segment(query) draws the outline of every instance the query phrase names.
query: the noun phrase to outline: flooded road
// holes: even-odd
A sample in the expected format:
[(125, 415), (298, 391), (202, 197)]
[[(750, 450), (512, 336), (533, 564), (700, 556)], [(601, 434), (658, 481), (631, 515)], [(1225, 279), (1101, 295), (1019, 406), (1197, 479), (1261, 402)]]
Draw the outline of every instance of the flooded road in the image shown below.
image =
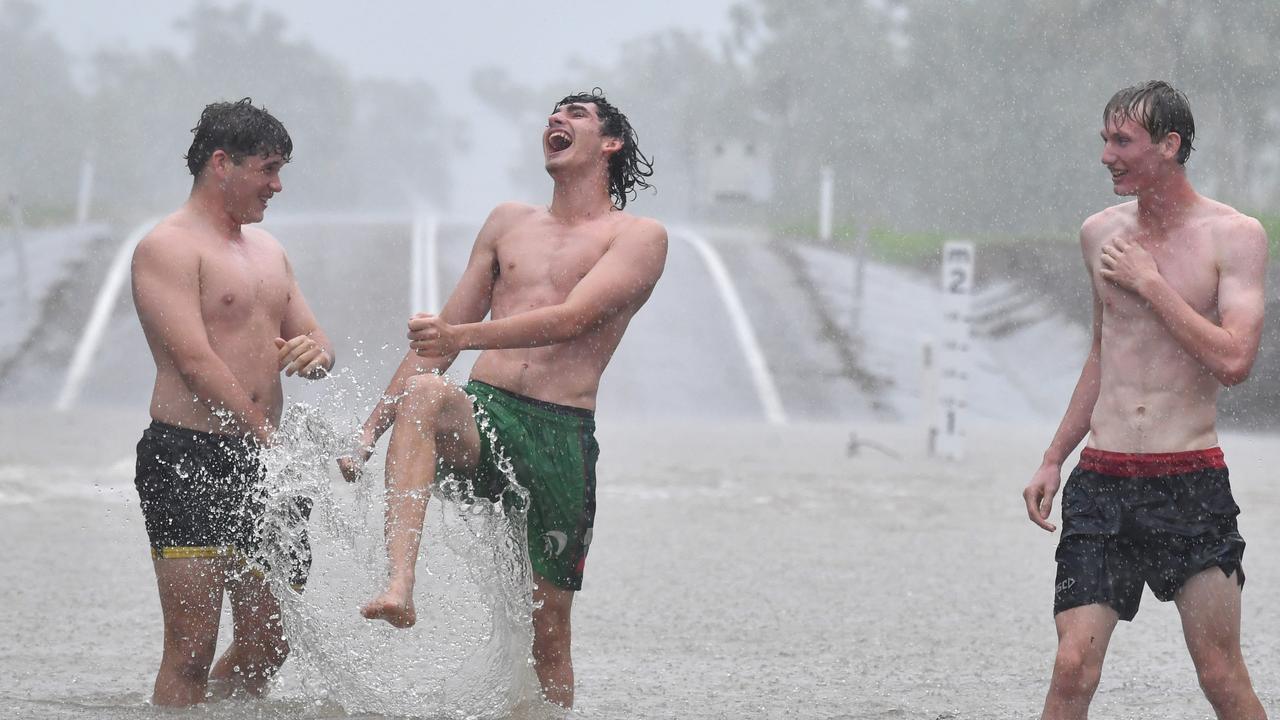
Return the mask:
[[(765, 427), (757, 424), (635, 424), (602, 418), (598, 522), (584, 589), (574, 606), (579, 718), (1036, 718), (1055, 651), (1051, 612), (1054, 538), (1026, 521), (1019, 494), (1050, 428), (977, 427), (969, 461), (949, 466), (920, 456), (918, 432), (898, 425)], [(232, 702), (181, 713), (160, 713), (145, 706), (160, 650), (159, 609), (131, 474), (132, 446), (146, 419), (138, 412), (89, 410), (71, 416), (7, 410), (0, 414), (0, 433), (6, 438), (0, 469), (0, 537), (11, 550), (0, 562), (0, 634), (8, 640), (0, 659), (0, 716), (19, 718), (356, 718), (316, 687), (304, 685), (291, 661), (271, 699), (252, 703)], [(1280, 623), (1269, 602), (1280, 590), (1280, 576), (1270, 569), (1280, 548), (1280, 496), (1271, 471), (1280, 461), (1280, 446), (1269, 437), (1227, 436), (1223, 442), (1240, 506), (1249, 578), (1244, 597), (1244, 651), (1260, 695), (1273, 713), (1280, 697), (1271, 681), (1280, 672)], [(1094, 706), (1098, 717), (1193, 719), (1210, 715), (1181, 640), (1176, 611), (1148, 595), (1135, 623), (1120, 625)], [(903, 456), (901, 461), (866, 447), (852, 458), (846, 454), (850, 430)], [(317, 573), (345, 559), (318, 555)], [(335, 495), (353, 491), (335, 478)]]

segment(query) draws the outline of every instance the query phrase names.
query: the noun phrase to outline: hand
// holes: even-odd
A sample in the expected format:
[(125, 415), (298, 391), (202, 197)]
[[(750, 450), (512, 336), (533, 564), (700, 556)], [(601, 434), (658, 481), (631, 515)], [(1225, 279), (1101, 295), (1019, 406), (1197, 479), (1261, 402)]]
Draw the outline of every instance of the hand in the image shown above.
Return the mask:
[(1034, 523), (1047, 531), (1052, 532), (1056, 531), (1056, 526), (1048, 522), (1048, 518), (1051, 512), (1054, 498), (1059, 488), (1061, 481), (1061, 466), (1046, 462), (1036, 472), (1023, 492), (1024, 499), (1029, 519)]
[(274, 342), (277, 348), (278, 368), (288, 376), (296, 374), (309, 379), (314, 379), (325, 376), (330, 366), (330, 358), (322, 346), (308, 335), (301, 335), (287, 341), (282, 338), (276, 338)]
[(410, 346), (420, 357), (449, 357), (455, 355), (460, 351), (458, 330), (438, 316), (418, 312), (408, 322)]
[(376, 441), (368, 431), (361, 431), (356, 440), (356, 445), (351, 454), (337, 458), (337, 463), (344, 479), (351, 484), (361, 477), (365, 465), (372, 454)]
[(1159, 269), (1152, 255), (1139, 244), (1120, 237), (1116, 237), (1104, 243), (1101, 249), (1100, 273), (1103, 278), (1128, 291), (1140, 294), (1140, 288), (1144, 282), (1160, 276)]

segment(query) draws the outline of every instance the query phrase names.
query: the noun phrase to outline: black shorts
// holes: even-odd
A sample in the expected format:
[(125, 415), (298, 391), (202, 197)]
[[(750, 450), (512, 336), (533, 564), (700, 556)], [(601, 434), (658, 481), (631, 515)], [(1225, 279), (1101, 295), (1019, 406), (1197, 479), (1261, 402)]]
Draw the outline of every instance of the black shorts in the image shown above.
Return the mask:
[[(153, 421), (138, 443), (135, 482), (152, 551), (155, 559), (235, 557), (265, 566), (260, 551), (260, 522), (265, 505), (260, 496), (264, 472), (256, 444), (245, 438), (198, 431)], [(298, 498), (293, 507), (299, 541), (289, 546), (290, 581), (297, 589), (305, 584), (310, 565), (310, 552), (305, 533), (305, 522), (311, 510), (309, 500)]]
[(1218, 567), (1229, 577), (1234, 573), (1243, 587), (1242, 559), (1245, 543), (1235, 523), (1240, 510), (1231, 494), (1228, 472), (1220, 448), (1165, 454), (1124, 454), (1086, 448), (1064, 487), (1062, 497), (1063, 531), (1055, 556), (1058, 564), (1054, 605), (1055, 614), (1076, 607), (1098, 603), (1112, 606), (1123, 620), (1130, 621), (1137, 613), (1145, 583), (1160, 601), (1170, 601), (1187, 580), (1205, 569)]

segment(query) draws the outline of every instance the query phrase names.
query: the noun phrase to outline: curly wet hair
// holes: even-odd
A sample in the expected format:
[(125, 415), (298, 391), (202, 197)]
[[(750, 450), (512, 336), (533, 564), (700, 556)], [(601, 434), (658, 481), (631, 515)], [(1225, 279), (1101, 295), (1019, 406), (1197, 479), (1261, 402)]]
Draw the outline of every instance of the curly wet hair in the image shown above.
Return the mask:
[(196, 127), (191, 130), (194, 137), (185, 159), (192, 176), (198, 176), (215, 150), (222, 149), (238, 163), (249, 155), (265, 156), (276, 153), (280, 154), (286, 163), (291, 159), (292, 141), (284, 125), (264, 108), (255, 107), (248, 96), (236, 102), (217, 102), (207, 105), (202, 112)]
[(582, 104), (592, 103), (601, 122), (603, 135), (620, 139), (623, 147), (610, 156), (608, 167), (609, 191), (615, 209), (623, 210), (628, 201), (635, 199), (638, 189), (649, 189), (653, 187), (648, 180), (653, 174), (653, 160), (642, 153), (638, 147), (638, 135), (625, 115), (607, 101), (601, 89), (597, 87), (590, 92), (582, 92), (566, 96), (556, 104), (553, 113), (565, 105), (577, 103)]

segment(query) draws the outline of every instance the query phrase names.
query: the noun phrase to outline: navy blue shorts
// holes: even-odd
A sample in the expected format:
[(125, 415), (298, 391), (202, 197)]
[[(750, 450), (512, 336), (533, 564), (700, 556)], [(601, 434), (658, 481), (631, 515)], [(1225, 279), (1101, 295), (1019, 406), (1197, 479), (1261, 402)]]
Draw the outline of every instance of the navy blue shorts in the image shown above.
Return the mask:
[[(233, 557), (266, 565), (258, 550), (262, 531), (258, 523), (265, 509), (261, 496), (264, 471), (256, 444), (245, 438), (199, 431), (153, 421), (138, 443), (135, 482), (154, 559)], [(290, 509), (290, 523), (299, 535), (298, 547), (289, 549), (290, 582), (296, 589), (305, 585), (311, 561), (305, 526), (311, 507), (310, 499), (297, 498)]]
[(1063, 531), (1056, 553), (1057, 567), (1054, 614), (1076, 607), (1098, 603), (1112, 606), (1123, 620), (1130, 621), (1137, 613), (1145, 583), (1160, 601), (1170, 601), (1187, 580), (1206, 569), (1218, 567), (1229, 577), (1234, 573), (1243, 588), (1242, 559), (1245, 543), (1236, 526), (1239, 509), (1232, 496), (1227, 468), (1220, 448), (1164, 454), (1124, 454), (1085, 448), (1062, 493)]

